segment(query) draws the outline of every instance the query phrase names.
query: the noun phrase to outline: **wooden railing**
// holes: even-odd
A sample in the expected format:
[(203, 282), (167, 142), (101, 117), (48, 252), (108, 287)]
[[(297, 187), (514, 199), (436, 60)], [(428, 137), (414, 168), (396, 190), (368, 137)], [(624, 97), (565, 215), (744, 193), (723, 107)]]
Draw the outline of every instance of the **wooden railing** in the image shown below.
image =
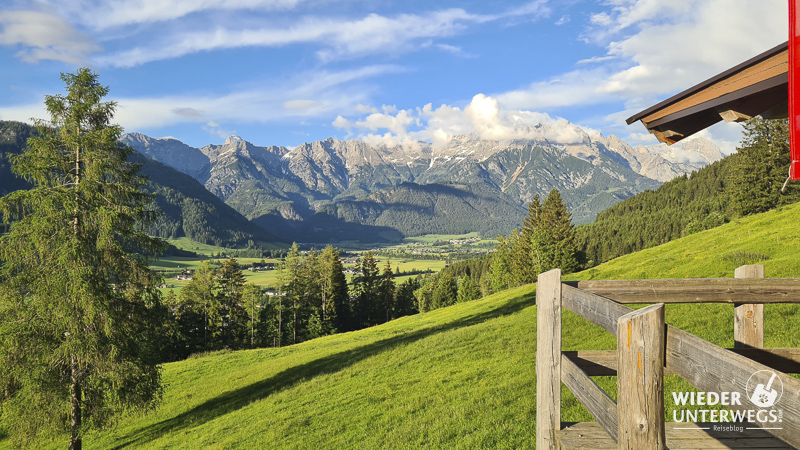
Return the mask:
[[(594, 281), (562, 282), (559, 269), (539, 275), (537, 287), (537, 338), (536, 369), (537, 385), (536, 440), (538, 449), (558, 448), (558, 434), (561, 429), (561, 382), (565, 384), (620, 448), (666, 448), (663, 381), (664, 374), (679, 375), (701, 392), (746, 392), (746, 384), (751, 375), (761, 370), (769, 370), (777, 374), (783, 383), (783, 396), (779, 403), (784, 415), (779, 429), (769, 430), (772, 435), (800, 449), (800, 380), (784, 375), (788, 373), (800, 373), (800, 349), (792, 348), (763, 349), (763, 304), (768, 303), (800, 303), (800, 279), (764, 279), (764, 266), (743, 266), (736, 270), (735, 279), (713, 279)], [(664, 303), (706, 303), (732, 303), (735, 309), (733, 350), (722, 348), (664, 322)], [(570, 310), (615, 335), (617, 339), (617, 351), (578, 351), (562, 352), (561, 338), (562, 308)], [(614, 402), (589, 376), (616, 375), (618, 401)], [(642, 309), (632, 310), (625, 303), (655, 303)], [(740, 405), (728, 406), (733, 410), (753, 409), (745, 398)], [(768, 428), (766, 423), (756, 422), (758, 426)]]

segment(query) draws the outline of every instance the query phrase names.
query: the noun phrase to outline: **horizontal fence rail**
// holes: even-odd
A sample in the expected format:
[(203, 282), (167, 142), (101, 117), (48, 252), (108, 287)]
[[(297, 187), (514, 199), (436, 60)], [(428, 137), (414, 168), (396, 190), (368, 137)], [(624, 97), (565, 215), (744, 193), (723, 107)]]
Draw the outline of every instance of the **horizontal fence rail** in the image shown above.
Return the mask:
[[(558, 269), (540, 275), (537, 287), (537, 445), (541, 448), (557, 448), (560, 444), (560, 382), (564, 383), (595, 419), (599, 427), (621, 448), (664, 448), (666, 440), (664, 436), (663, 375), (679, 375), (700, 392), (740, 392), (747, 396), (747, 382), (753, 374), (763, 370), (770, 370), (783, 382), (782, 397), (779, 401), (783, 416), (779, 426), (762, 416), (748, 417), (753, 426), (762, 427), (789, 445), (800, 448), (800, 380), (785, 374), (800, 373), (800, 348), (763, 348), (763, 303), (800, 303), (800, 279), (764, 279), (763, 266), (742, 266), (736, 270), (736, 278), (715, 279), (588, 281), (561, 282)], [(687, 332), (664, 323), (663, 303), (729, 303), (735, 305), (734, 328), (735, 349), (722, 348)], [(617, 336), (617, 350), (561, 351), (561, 308), (568, 309)], [(618, 404), (589, 377), (618, 376)], [(739, 405), (726, 405), (732, 412), (755, 409), (748, 398)], [(624, 303), (659, 304), (637, 310), (626, 307)]]
[[(776, 370), (788, 374), (800, 374), (800, 348), (768, 348), (764, 349), (750, 348), (726, 348), (727, 351), (740, 355)], [(617, 376), (617, 350), (586, 350), (584, 351), (563, 351), (562, 353), (589, 376)], [(664, 375), (677, 375), (667, 363)]]
[(611, 298), (615, 302), (624, 304), (649, 303), (728, 303), (751, 304), (788, 303), (800, 303), (800, 279), (763, 279), (741, 278), (717, 278), (713, 279), (674, 279), (566, 281), (566, 285), (604, 297)]

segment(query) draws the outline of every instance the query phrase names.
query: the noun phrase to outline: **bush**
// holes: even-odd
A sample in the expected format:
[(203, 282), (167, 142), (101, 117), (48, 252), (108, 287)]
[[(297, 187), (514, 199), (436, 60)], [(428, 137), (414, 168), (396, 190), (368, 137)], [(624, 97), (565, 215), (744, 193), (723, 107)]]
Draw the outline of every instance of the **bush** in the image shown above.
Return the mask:
[(770, 256), (759, 252), (752, 252), (744, 250), (734, 250), (721, 254), (719, 257), (720, 260), (733, 263), (737, 266), (748, 265), (768, 260)]

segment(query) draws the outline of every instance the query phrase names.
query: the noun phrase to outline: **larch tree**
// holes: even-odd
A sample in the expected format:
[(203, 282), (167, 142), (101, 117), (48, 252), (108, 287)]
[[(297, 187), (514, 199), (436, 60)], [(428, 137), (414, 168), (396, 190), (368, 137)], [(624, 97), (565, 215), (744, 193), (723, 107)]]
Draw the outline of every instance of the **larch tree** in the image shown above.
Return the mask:
[(11, 230), (0, 239), (0, 389), (3, 423), (18, 445), (30, 447), (33, 438), (69, 435), (69, 449), (80, 449), (86, 428), (106, 425), (126, 410), (152, 408), (163, 394), (154, 335), (165, 314), (157, 287), (157, 278), (149, 269), (146, 255), (156, 255), (165, 248), (163, 242), (145, 235), (144, 230), (156, 217), (151, 197), (140, 190), (146, 180), (137, 175), (140, 167), (127, 161), (132, 149), (118, 145), (122, 127), (110, 124), (117, 104), (102, 101), (109, 91), (92, 71), (83, 67), (74, 74), (61, 74), (68, 93), (46, 97), (45, 104), (51, 120), (36, 120), (39, 136), (29, 139), (24, 153), (11, 157), (14, 173), (34, 185), (30, 190), (16, 191), (0, 199), (0, 211)]
[[(209, 314), (217, 300), (215, 293), (215, 269), (211, 267), (210, 261), (206, 260), (195, 271), (190, 282), (181, 290), (179, 306), (175, 310), (175, 315), (182, 328), (190, 352), (194, 352), (201, 348), (207, 351), (211, 337), (209, 327)], [(197, 335), (198, 331), (196, 325), (197, 319), (201, 317), (202, 326), (202, 336)]]
[(220, 348), (239, 349), (244, 347), (247, 340), (247, 330), (250, 320), (245, 308), (241, 305), (246, 281), (240, 266), (235, 258), (228, 258), (217, 271), (216, 283), (217, 287), (216, 292), (217, 299), (212, 310), (212, 315), (215, 326), (215, 347)]

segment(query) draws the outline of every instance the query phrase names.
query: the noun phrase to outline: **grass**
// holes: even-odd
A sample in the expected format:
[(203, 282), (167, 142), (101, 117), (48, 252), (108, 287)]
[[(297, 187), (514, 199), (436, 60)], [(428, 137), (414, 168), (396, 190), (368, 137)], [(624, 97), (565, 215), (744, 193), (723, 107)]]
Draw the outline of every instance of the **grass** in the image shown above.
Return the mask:
[[(89, 448), (440, 448), (533, 448), (535, 440), (535, 387), (536, 311), (533, 284), (471, 302), (396, 320), (370, 329), (325, 337), (291, 347), (208, 354), (164, 366), (165, 398), (160, 409), (152, 413), (122, 418), (115, 430), (89, 433), (84, 440)], [(721, 256), (738, 250), (751, 262), (764, 263), (768, 277), (797, 277), (800, 272), (800, 232), (797, 228), (798, 205), (738, 221), (661, 246), (619, 258), (568, 278), (573, 279), (601, 279), (731, 277), (738, 261)], [(721, 346), (732, 347), (733, 308), (728, 304), (667, 305), (666, 321)], [(765, 346), (770, 347), (800, 347), (800, 308), (795, 305), (766, 305)], [(574, 314), (565, 311), (562, 337), (564, 350), (615, 349), (615, 337)], [(589, 421), (593, 419), (565, 387), (562, 393), (562, 421)], [(670, 392), (692, 390), (684, 381), (671, 376), (664, 379), (667, 419), (674, 408)], [(616, 378), (596, 377), (597, 383), (616, 398)], [(66, 442), (42, 443), (43, 448), (61, 448)], [(766, 254), (764, 261), (750, 261)], [(0, 440), (0, 449), (10, 445)]]
[(427, 235), (412, 237), (408, 237), (403, 239), (403, 243), (432, 243), (438, 241), (446, 241), (459, 239), (480, 238), (479, 233), (475, 232), (471, 232), (471, 233), (460, 235), (429, 234)]

